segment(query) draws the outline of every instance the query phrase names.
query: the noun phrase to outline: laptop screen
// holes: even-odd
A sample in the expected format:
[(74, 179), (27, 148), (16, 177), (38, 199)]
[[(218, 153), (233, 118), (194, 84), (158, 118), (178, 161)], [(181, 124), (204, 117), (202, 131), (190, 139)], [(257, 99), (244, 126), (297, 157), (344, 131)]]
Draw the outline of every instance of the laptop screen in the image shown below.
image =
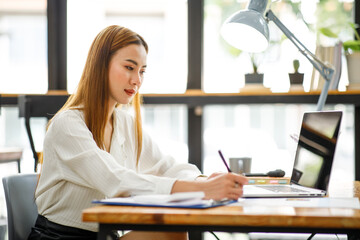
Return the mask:
[(336, 111), (331, 111), (325, 112), (309, 112), (304, 114), (297, 148), (291, 182), (299, 184), (303, 186), (310, 187), (318, 189), (327, 190), (330, 177), (331, 169), (334, 157), (336, 144), (339, 132), (342, 115), (342, 112)]

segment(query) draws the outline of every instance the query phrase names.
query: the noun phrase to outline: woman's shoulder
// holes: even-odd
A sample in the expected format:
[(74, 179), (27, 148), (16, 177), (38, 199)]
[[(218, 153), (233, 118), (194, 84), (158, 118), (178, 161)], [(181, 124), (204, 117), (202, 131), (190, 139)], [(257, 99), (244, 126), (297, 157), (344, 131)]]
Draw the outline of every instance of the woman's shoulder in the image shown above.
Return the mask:
[(77, 122), (84, 122), (83, 112), (81, 110), (75, 109), (68, 109), (57, 113), (51, 120), (49, 127), (54, 126), (60, 127), (67, 126), (72, 126), (76, 125)]
[(82, 120), (83, 116), (83, 112), (81, 110), (77, 109), (69, 109), (59, 112), (54, 116), (53, 121), (64, 120), (68, 119), (81, 118)]

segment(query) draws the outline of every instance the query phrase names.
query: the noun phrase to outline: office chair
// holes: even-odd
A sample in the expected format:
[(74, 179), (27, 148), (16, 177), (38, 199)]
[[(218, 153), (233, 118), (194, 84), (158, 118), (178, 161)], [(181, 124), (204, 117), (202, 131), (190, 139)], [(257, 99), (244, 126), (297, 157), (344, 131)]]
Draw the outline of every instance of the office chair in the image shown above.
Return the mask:
[(35, 202), (34, 196), (35, 190), (37, 183), (38, 173), (32, 173), (28, 174), (19, 174), (5, 177), (2, 179), (5, 195), (7, 209), (8, 227), (8, 240), (25, 240), (30, 233), (31, 229), (35, 224), (36, 219), (38, 214), (37, 209)]
[[(30, 123), (30, 119), (33, 117), (46, 117), (48, 120), (53, 117), (56, 112), (64, 105), (69, 96), (68, 93), (64, 95), (19, 95), (18, 98), (19, 113), (19, 117), (25, 117), (25, 125), (31, 149), (33, 153), (34, 161), (35, 159), (34, 166), (34, 172), (38, 171), (37, 170), (37, 166), (39, 161), (39, 153), (36, 151), (34, 141), (32, 135)], [(46, 102), (46, 104), (43, 103)]]

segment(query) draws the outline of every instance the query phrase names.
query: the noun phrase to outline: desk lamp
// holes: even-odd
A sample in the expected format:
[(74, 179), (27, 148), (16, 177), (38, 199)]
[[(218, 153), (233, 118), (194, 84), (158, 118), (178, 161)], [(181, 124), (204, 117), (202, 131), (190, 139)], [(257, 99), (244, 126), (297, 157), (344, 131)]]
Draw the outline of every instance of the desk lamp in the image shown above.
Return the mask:
[(285, 26), (274, 14), (270, 9), (264, 14), (267, 7), (268, 0), (250, 0), (247, 9), (238, 11), (228, 18), (224, 23), (221, 30), (221, 34), (228, 43), (236, 48), (250, 52), (259, 52), (263, 51), (267, 48), (269, 41), (269, 34), (268, 21), (272, 21), (311, 63), (319, 72), (325, 80), (325, 83), (317, 103), (317, 111), (321, 111), (323, 109), (328, 93), (329, 86), (334, 72), (334, 69), (330, 66), (326, 65), (307, 49)]

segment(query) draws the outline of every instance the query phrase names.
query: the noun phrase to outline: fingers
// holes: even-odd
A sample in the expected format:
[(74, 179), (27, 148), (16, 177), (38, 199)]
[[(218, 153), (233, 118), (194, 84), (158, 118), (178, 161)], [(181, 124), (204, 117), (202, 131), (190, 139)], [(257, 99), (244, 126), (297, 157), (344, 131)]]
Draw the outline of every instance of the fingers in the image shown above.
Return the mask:
[[(225, 196), (230, 199), (237, 199), (242, 196), (243, 192), (243, 180), (239, 180), (234, 182), (235, 181), (231, 181), (230, 184), (231, 184), (229, 189), (227, 193), (229, 195)], [(237, 181), (242, 181), (240, 183)]]
[(247, 178), (241, 175), (236, 174), (232, 173), (230, 175), (231, 180), (234, 181), (233, 192), (232, 190), (233, 197), (230, 199), (237, 199), (243, 195), (243, 185), (247, 184), (248, 182)]
[(227, 198), (232, 200), (236, 200), (242, 196), (243, 194), (243, 189), (242, 187), (238, 187), (235, 191), (231, 192), (230, 191), (226, 197)]
[(233, 173), (229, 173), (232, 178), (233, 178), (235, 182), (241, 185), (247, 184), (248, 182), (247, 178), (242, 175), (237, 174)]
[(231, 199), (237, 199), (242, 196), (243, 192), (243, 185), (247, 183), (247, 179), (243, 176), (237, 174), (231, 173), (216, 173), (211, 179), (209, 178), (207, 182), (207, 186), (205, 192), (206, 198), (212, 199), (219, 200), (226, 198)]

